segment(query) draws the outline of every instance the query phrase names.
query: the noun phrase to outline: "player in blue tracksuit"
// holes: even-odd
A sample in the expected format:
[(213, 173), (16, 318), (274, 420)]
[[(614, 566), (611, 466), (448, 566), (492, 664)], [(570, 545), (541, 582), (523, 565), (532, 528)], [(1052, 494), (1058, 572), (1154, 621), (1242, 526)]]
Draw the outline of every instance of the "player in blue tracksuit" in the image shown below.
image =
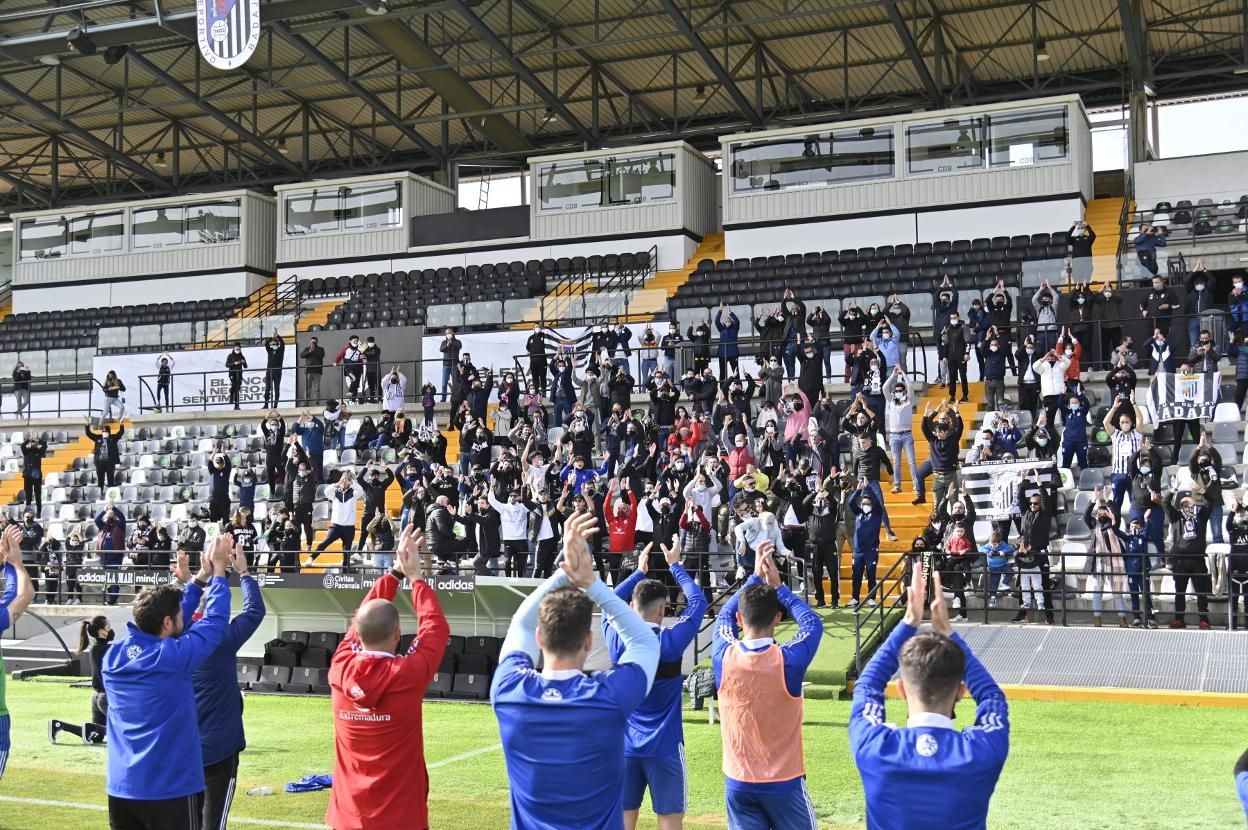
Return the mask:
[[(859, 488), (849, 497), (848, 506), (854, 517), (854, 529), (852, 543), (852, 563), (851, 580), (852, 594), (849, 607), (858, 606), (862, 579), (866, 576), (869, 594), (876, 588), (880, 535), (884, 512), (883, 507), (872, 490), (866, 486), (867, 482), (863, 479), (859, 481)], [(875, 599), (870, 599), (868, 604), (875, 605)]]
[[(985, 828), (990, 799), (1007, 757), (1009, 746), (1008, 706), (1003, 692), (951, 626), (938, 571), (933, 571), (932, 632), (919, 633), (926, 587), (921, 568), (915, 567), (905, 617), (868, 664), (855, 686), (849, 726), (850, 746), (864, 784), (868, 830), (969, 830)], [(904, 728), (885, 723), (885, 686), (900, 666), (898, 690), (907, 703), (910, 718)], [(954, 707), (968, 690), (976, 703), (975, 724), (958, 732), (953, 722)]]
[(200, 830), (204, 787), (203, 761), (191, 674), (209, 658), (224, 637), (229, 622), (230, 594), (225, 570), (231, 553), (241, 556), (226, 533), (213, 540), (211, 557), (212, 567), (203, 619), (185, 631), (181, 590), (171, 585), (143, 589), (133, 603), (134, 622), (127, 624), (127, 634), (106, 652), (101, 675), (110, 704), (107, 718), (108, 758), (106, 781), (110, 826), (115, 830), (159, 828), (163, 830)]
[[(630, 605), (648, 624), (658, 637), (660, 651), (658, 667), (651, 691), (629, 718), (625, 735), (625, 766), (623, 804), (625, 825), (629, 830), (635, 827), (645, 790), (649, 787), (652, 804), (661, 830), (671, 827), (679, 828), (686, 808), (687, 780), (681, 716), (682, 664), (683, 655), (696, 636), (708, 604), (704, 593), (680, 563), (681, 551), (678, 540), (674, 538), (671, 547), (660, 545), (671, 573), (686, 598), (684, 613), (669, 628), (661, 625), (669, 592), (662, 581), (645, 578), (652, 542), (638, 556), (638, 569), (615, 588), (615, 594)], [(607, 649), (613, 663), (620, 659), (626, 644), (605, 617), (602, 624)]]
[[(224, 830), (235, 787), (240, 754), (246, 747), (243, 719), (243, 701), (238, 689), (236, 671), (238, 652), (257, 630), (267, 611), (256, 579), (248, 571), (245, 556), (235, 562), (243, 598), (243, 610), (230, 623), (219, 645), (195, 672), (192, 678), (198, 715), (205, 784), (203, 819), (203, 830)], [(182, 604), (183, 615), (187, 629), (192, 629), (191, 618), (199, 606), (209, 576), (204, 568), (192, 581), (184, 559), (179, 555), (179, 578), (186, 581)]]
[[(622, 830), (622, 787), (627, 719), (645, 700), (655, 677), (661, 647), (651, 628), (597, 577), (586, 539), (598, 531), (594, 514), (575, 514), (565, 524), (562, 569), (531, 593), (514, 615), (491, 686), (491, 699), (499, 725), (510, 787), (511, 827), (520, 830)], [(592, 646), (592, 617), (594, 604), (611, 620), (625, 647), (613, 668), (587, 676), (582, 669)], [(540, 672), (535, 668), (540, 651), (544, 667)]]

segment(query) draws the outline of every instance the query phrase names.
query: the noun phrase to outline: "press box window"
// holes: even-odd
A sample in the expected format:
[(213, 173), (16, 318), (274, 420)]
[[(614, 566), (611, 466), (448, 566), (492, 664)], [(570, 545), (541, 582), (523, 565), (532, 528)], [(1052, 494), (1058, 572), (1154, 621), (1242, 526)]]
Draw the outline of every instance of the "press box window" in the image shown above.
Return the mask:
[(26, 220), (22, 221), (20, 227), (20, 260), (31, 261), (66, 256), (69, 250), (67, 230), (68, 224), (66, 217), (54, 216)]
[(937, 174), (979, 169), (984, 168), (984, 120), (981, 116), (959, 119), (949, 119), (942, 122), (917, 125), (907, 128), (908, 173), (916, 175)]
[(746, 143), (732, 146), (732, 188), (734, 193), (776, 190), (893, 178), (895, 174), (893, 135), (893, 127), (865, 127), (860, 129), (835, 131)]
[(1010, 167), (1025, 166), (1064, 159), (1068, 156), (1068, 139), (1067, 112), (1065, 108), (1001, 113), (990, 115), (990, 166), (995, 167)]
[(571, 210), (603, 206), (602, 180), (604, 173), (604, 162), (600, 160), (586, 160), (577, 162), (549, 163), (539, 168), (538, 199), (539, 209), (544, 212)]
[(675, 156), (670, 153), (646, 156), (609, 159), (607, 165), (608, 201), (610, 205), (636, 204), (674, 199), (676, 190), (675, 171)]

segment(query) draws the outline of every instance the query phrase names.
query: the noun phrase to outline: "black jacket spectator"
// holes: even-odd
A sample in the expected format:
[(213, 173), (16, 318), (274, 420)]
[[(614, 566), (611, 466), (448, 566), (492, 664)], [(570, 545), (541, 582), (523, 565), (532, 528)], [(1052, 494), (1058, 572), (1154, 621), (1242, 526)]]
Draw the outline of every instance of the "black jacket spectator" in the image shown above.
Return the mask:
[(436, 503), (427, 510), (425, 526), (425, 532), (430, 552), (439, 561), (451, 561), (455, 559), (456, 545), (454, 530), (455, 518), (446, 506)]

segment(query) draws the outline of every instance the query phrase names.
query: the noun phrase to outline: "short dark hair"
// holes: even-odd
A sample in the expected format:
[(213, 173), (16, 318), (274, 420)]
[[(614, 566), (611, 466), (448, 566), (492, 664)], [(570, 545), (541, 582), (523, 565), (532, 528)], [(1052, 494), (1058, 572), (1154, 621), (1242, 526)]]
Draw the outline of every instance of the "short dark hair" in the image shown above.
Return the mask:
[(132, 612), (136, 626), (143, 632), (155, 636), (160, 634), (164, 626), (165, 617), (176, 619), (181, 608), (183, 590), (169, 584), (160, 586), (147, 587), (140, 591), (132, 603)]
[(572, 654), (579, 650), (583, 645), (592, 625), (593, 603), (583, 592), (573, 586), (564, 586), (548, 593), (541, 601), (539, 608), (539, 622), (541, 645), (547, 650), (557, 654)]
[(768, 585), (756, 583), (747, 587), (741, 591), (738, 609), (745, 624), (750, 627), (764, 627), (773, 624), (780, 607), (778, 597), (775, 590)]
[(668, 595), (666, 586), (657, 579), (644, 579), (635, 586), (632, 596), (632, 600), (639, 609), (650, 609), (657, 603), (666, 603)]
[(964, 677), (966, 662), (965, 652), (951, 638), (934, 632), (923, 632), (911, 637), (903, 646), (900, 655), (900, 674), (910, 692), (926, 705), (932, 707), (946, 705), (954, 696)]

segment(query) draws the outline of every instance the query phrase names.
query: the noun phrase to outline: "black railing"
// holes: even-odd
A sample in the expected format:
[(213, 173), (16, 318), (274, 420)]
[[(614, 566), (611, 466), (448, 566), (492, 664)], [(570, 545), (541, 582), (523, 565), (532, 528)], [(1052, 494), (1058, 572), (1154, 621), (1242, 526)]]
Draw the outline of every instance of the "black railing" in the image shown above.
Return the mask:
[[(1140, 570), (1112, 569), (1112, 558), (1137, 555), (1074, 551), (1048, 552), (1043, 567), (1027, 568), (1027, 575), (1036, 579), (1024, 589), (1021, 584), (1022, 573), (1010, 556), (1006, 567), (992, 570), (981, 553), (955, 564), (941, 554), (909, 553), (899, 559), (866, 595), (877, 602), (876, 607), (857, 607), (855, 623), (855, 665), (859, 672), (896, 617), (892, 612), (905, 610), (907, 574), (917, 557), (929, 557), (927, 566), (940, 569), (951, 616), (960, 613), (971, 620), (987, 624), (1013, 622), (1026, 611), (1036, 623), (1040, 615), (1058, 625), (1069, 626), (1073, 615), (1082, 623), (1118, 619), (1127, 627), (1168, 627), (1169, 621), (1157, 621), (1158, 610), (1174, 620), (1177, 582), (1163, 590), (1153, 584), (1155, 579), (1174, 580), (1176, 560), (1185, 563), (1179, 578), (1186, 576), (1184, 627), (1194, 629), (1205, 616), (1212, 627), (1233, 630), (1248, 629), (1248, 573), (1231, 571), (1233, 560), (1229, 554), (1180, 555), (1158, 556), (1151, 546), (1147, 555), (1141, 554)], [(1209, 580), (1209, 590), (1198, 589), (1190, 579)], [(1092, 605), (1091, 596), (1100, 595), (1101, 610)], [(1086, 598), (1087, 607), (1071, 607), (1082, 598)], [(1190, 565), (1198, 555), (1202, 561), (1194, 569)], [(1154, 565), (1164, 559), (1169, 568)], [(1016, 601), (1008, 605), (1003, 602), (1010, 596)]]
[(545, 326), (572, 326), (598, 322), (614, 324), (617, 320), (628, 316), (633, 293), (641, 288), (648, 279), (657, 273), (657, 246), (651, 246), (645, 267), (619, 268), (610, 272), (591, 270), (587, 260), (585, 268), (572, 270), (560, 276), (553, 287), (548, 288), (539, 301), (539, 319)]

